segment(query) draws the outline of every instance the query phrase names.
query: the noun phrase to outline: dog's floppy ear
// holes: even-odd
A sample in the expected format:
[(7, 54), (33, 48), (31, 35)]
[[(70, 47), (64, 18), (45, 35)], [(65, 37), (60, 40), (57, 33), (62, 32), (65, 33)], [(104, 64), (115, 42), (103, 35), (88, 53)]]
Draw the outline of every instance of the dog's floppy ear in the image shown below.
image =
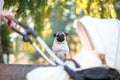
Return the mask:
[(53, 36), (56, 37), (56, 33), (54, 33)]
[(69, 35), (65, 32), (63, 33), (67, 36)]

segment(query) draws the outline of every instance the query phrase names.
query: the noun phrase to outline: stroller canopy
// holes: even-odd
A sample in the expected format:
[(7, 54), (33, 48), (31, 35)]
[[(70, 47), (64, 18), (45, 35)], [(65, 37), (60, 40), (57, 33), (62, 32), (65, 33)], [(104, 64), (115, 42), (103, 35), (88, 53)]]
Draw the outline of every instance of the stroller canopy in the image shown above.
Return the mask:
[[(75, 21), (75, 26), (77, 27), (78, 33), (78, 34), (80, 37), (81, 42), (83, 47), (89, 48), (91, 50), (96, 50), (100, 53), (105, 55), (106, 64), (110, 67), (115, 68), (120, 70), (120, 61), (119, 63), (120, 59), (120, 21), (117, 19), (102, 19), (94, 18), (89, 16), (85, 16), (81, 18), (80, 19)], [(84, 29), (84, 32), (88, 34), (87, 37), (89, 41), (88, 43), (82, 38), (87, 38), (82, 34), (80, 33), (83, 32)]]

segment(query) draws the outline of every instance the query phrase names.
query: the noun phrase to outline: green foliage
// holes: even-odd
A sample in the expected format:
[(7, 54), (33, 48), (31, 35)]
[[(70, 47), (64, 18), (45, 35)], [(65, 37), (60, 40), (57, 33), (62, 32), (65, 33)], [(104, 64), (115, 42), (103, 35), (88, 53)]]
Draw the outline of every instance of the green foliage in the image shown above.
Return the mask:
[(29, 19), (29, 17), (32, 17), (32, 20), (35, 25), (35, 29), (38, 33), (42, 32), (40, 31), (43, 30), (43, 21), (45, 20), (43, 20), (47, 15), (47, 18), (49, 14), (45, 14), (44, 11), (45, 7), (47, 3), (47, 0), (12, 0), (8, 1), (10, 0), (5, 0), (5, 9), (9, 10), (12, 6), (13, 7), (15, 8), (11, 11), (14, 12), (17, 18), (22, 18), (22, 21), (26, 23), (27, 25), (27, 19)]

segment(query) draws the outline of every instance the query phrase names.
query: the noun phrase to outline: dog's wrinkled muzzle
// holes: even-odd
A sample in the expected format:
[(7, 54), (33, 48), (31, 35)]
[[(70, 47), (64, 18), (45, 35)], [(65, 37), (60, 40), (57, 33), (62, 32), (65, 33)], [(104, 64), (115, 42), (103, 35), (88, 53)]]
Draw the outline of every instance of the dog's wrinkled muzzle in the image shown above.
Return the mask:
[(64, 40), (64, 38), (60, 38), (62, 37), (58, 38), (57, 39), (58, 42), (63, 42)]
[(57, 40), (58, 42), (62, 42), (66, 39), (64, 39), (64, 35), (60, 34), (62, 35), (57, 35)]

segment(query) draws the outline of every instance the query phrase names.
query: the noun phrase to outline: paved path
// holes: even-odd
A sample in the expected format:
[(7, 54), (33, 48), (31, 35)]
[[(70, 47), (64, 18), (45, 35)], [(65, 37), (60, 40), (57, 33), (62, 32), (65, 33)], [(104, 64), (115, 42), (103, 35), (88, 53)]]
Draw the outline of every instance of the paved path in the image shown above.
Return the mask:
[(41, 66), (46, 66), (44, 65), (31, 65), (17, 64), (0, 64), (0, 80), (26, 80), (26, 74), (33, 69)]

